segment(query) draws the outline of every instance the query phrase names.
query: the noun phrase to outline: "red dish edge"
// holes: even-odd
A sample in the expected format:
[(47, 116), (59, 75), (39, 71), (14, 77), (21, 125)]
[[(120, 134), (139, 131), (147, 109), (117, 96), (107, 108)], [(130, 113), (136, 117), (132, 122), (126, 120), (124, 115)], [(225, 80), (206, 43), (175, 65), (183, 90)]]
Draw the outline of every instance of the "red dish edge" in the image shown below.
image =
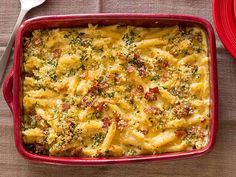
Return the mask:
[[(185, 158), (194, 156), (198, 156), (210, 151), (213, 147), (215, 143), (218, 118), (218, 101), (217, 78), (216, 55), (215, 37), (213, 29), (210, 23), (203, 19), (197, 17), (184, 15), (175, 15), (153, 14), (83, 14), (79, 15), (48, 16), (34, 18), (26, 21), (19, 28), (17, 33), (15, 45), (15, 53), (13, 71), (14, 71), (13, 82), (13, 94), (8, 94), (11, 92), (12, 76), (11, 74), (5, 79), (3, 89), (4, 98), (8, 102), (9, 106), (12, 105), (11, 99), (13, 99), (13, 106), (12, 108), (14, 120), (14, 134), (16, 147), (21, 155), (25, 158), (34, 162), (38, 162), (42, 163), (51, 164), (78, 165), (98, 165), (124, 163), (138, 161), (147, 161), (154, 160), (156, 161), (179, 158), (180, 157)], [(210, 92), (211, 100), (211, 122), (210, 137), (208, 145), (202, 149), (185, 152), (169, 153), (155, 155), (112, 158), (89, 158), (55, 157), (38, 155), (30, 153), (24, 148), (20, 131), (20, 82), (21, 64), (22, 44), (23, 36), (27, 28), (35, 27), (36, 24), (42, 27), (42, 25), (47, 26), (49, 22), (57, 22), (58, 27), (62, 26), (64, 27), (77, 21), (88, 21), (92, 19), (95, 21), (104, 20), (108, 22), (110, 20), (122, 20), (127, 22), (130, 21), (135, 21), (140, 24), (140, 20), (153, 20), (158, 21), (162, 20), (167, 22), (180, 22), (196, 24), (201, 26), (207, 31), (209, 47), (210, 65), (210, 86), (211, 94)]]
[(213, 17), (216, 29), (219, 36), (222, 42), (225, 47), (231, 54), (234, 58), (235, 60), (236, 58), (236, 0), (213, 0), (213, 9), (212, 14), (213, 12)]
[(234, 18), (236, 21), (236, 0), (234, 0), (234, 10), (233, 8), (234, 12)]

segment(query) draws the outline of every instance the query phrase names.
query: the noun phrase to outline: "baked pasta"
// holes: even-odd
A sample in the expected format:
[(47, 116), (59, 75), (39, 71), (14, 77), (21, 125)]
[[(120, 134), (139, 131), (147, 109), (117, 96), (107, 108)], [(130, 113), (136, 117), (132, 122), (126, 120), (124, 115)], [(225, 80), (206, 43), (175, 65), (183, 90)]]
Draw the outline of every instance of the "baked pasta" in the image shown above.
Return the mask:
[(209, 84), (208, 51), (205, 31), (198, 27), (185, 27), (177, 26), (154, 28), (115, 25), (109, 26), (89, 25), (85, 28), (67, 28), (33, 31), (31, 37), (25, 38), (23, 60), (23, 103), (22, 136), (26, 148), (32, 153), (57, 156), (96, 157), (106, 156), (129, 156), (145, 154), (154, 154), (201, 149), (207, 145), (209, 136), (210, 107), (209, 92)]

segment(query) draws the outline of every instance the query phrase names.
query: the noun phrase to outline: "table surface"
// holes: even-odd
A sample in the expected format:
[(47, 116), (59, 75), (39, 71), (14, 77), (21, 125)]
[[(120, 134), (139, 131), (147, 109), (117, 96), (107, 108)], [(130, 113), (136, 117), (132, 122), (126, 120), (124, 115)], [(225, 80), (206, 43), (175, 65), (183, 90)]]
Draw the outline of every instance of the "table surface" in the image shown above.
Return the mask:
[[(58, 176), (56, 177), (77, 176), (123, 176), (132, 177), (130, 176), (165, 177), (171, 176), (182, 177), (198, 176), (205, 177), (236, 177), (236, 109), (236, 63), (223, 46), (217, 36), (217, 58), (218, 72), (219, 94), (219, 126), (216, 145), (213, 151), (208, 154), (198, 158), (160, 162), (151, 162), (121, 165), (94, 167), (66, 167), (47, 165), (32, 164), (22, 158), (18, 153), (15, 147), (13, 133), (13, 126), (12, 115), (8, 107), (5, 102), (1, 91), (0, 98), (0, 177), (30, 177), (34, 176), (39, 177), (43, 176), (47, 177)], [(63, 0), (47, 0), (46, 3), (28, 13), (27, 18), (41, 15), (90, 13), (108, 12), (157, 13), (189, 14), (199, 16), (208, 19), (213, 25), (211, 0), (139, 0), (135, 1), (123, 0)], [(0, 0), (0, 55), (2, 55), (20, 10), (19, 0)], [(12, 66), (13, 60), (12, 57), (7, 67), (7, 73)]]

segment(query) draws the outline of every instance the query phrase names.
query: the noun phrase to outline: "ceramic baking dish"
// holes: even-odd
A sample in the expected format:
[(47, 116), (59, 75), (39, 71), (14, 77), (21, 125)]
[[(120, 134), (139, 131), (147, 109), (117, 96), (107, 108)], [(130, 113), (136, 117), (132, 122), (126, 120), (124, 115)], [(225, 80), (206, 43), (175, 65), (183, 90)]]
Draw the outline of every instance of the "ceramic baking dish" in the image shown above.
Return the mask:
[[(216, 57), (215, 36), (212, 27), (208, 21), (197, 17), (182, 15), (169, 15), (147, 14), (84, 14), (82, 15), (49, 16), (33, 18), (24, 22), (20, 27), (17, 33), (15, 45), (14, 58), (14, 66), (4, 81), (3, 90), (4, 97), (10, 108), (13, 114), (14, 120), (14, 133), (16, 146), (20, 154), (25, 158), (35, 162), (54, 164), (75, 165), (91, 165), (112, 164), (152, 160), (159, 161), (167, 159), (175, 159), (181, 157), (183, 158), (201, 155), (211, 150), (215, 142), (215, 139), (217, 127), (217, 110), (218, 106), (217, 89), (217, 80)], [(169, 153), (154, 155), (149, 155), (126, 157), (91, 158), (69, 157), (57, 157), (38, 155), (28, 152), (24, 146), (22, 141), (20, 128), (21, 124), (22, 105), (21, 102), (21, 72), (22, 64), (23, 38), (29, 35), (34, 29), (43, 29), (87, 26), (89, 22), (91, 24), (107, 25), (114, 24), (129, 25), (149, 27), (155, 27), (176, 25), (185, 26), (198, 26), (205, 30), (208, 38), (209, 53), (208, 53), (210, 60), (209, 64), (210, 72), (210, 116), (211, 120), (210, 127), (210, 136), (208, 145), (204, 148), (199, 150), (194, 150), (185, 152)]]

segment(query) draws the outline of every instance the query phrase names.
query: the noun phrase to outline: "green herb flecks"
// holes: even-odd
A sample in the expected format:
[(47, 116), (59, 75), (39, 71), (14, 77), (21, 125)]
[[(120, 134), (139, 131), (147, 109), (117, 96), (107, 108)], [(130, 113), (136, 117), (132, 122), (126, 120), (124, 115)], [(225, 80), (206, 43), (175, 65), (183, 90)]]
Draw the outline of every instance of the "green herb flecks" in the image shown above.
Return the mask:
[(122, 38), (122, 39), (125, 43), (127, 46), (132, 44), (133, 42), (134, 44), (135, 38), (135, 33), (132, 31), (128, 32), (130, 33), (125, 33), (123, 37)]
[(97, 133), (92, 136), (93, 144), (92, 146), (95, 147), (99, 146), (103, 141), (105, 137), (105, 134), (103, 133)]
[(161, 78), (160, 77), (159, 75), (154, 75), (156, 76), (153, 76), (149, 79), (152, 81), (157, 81)]

